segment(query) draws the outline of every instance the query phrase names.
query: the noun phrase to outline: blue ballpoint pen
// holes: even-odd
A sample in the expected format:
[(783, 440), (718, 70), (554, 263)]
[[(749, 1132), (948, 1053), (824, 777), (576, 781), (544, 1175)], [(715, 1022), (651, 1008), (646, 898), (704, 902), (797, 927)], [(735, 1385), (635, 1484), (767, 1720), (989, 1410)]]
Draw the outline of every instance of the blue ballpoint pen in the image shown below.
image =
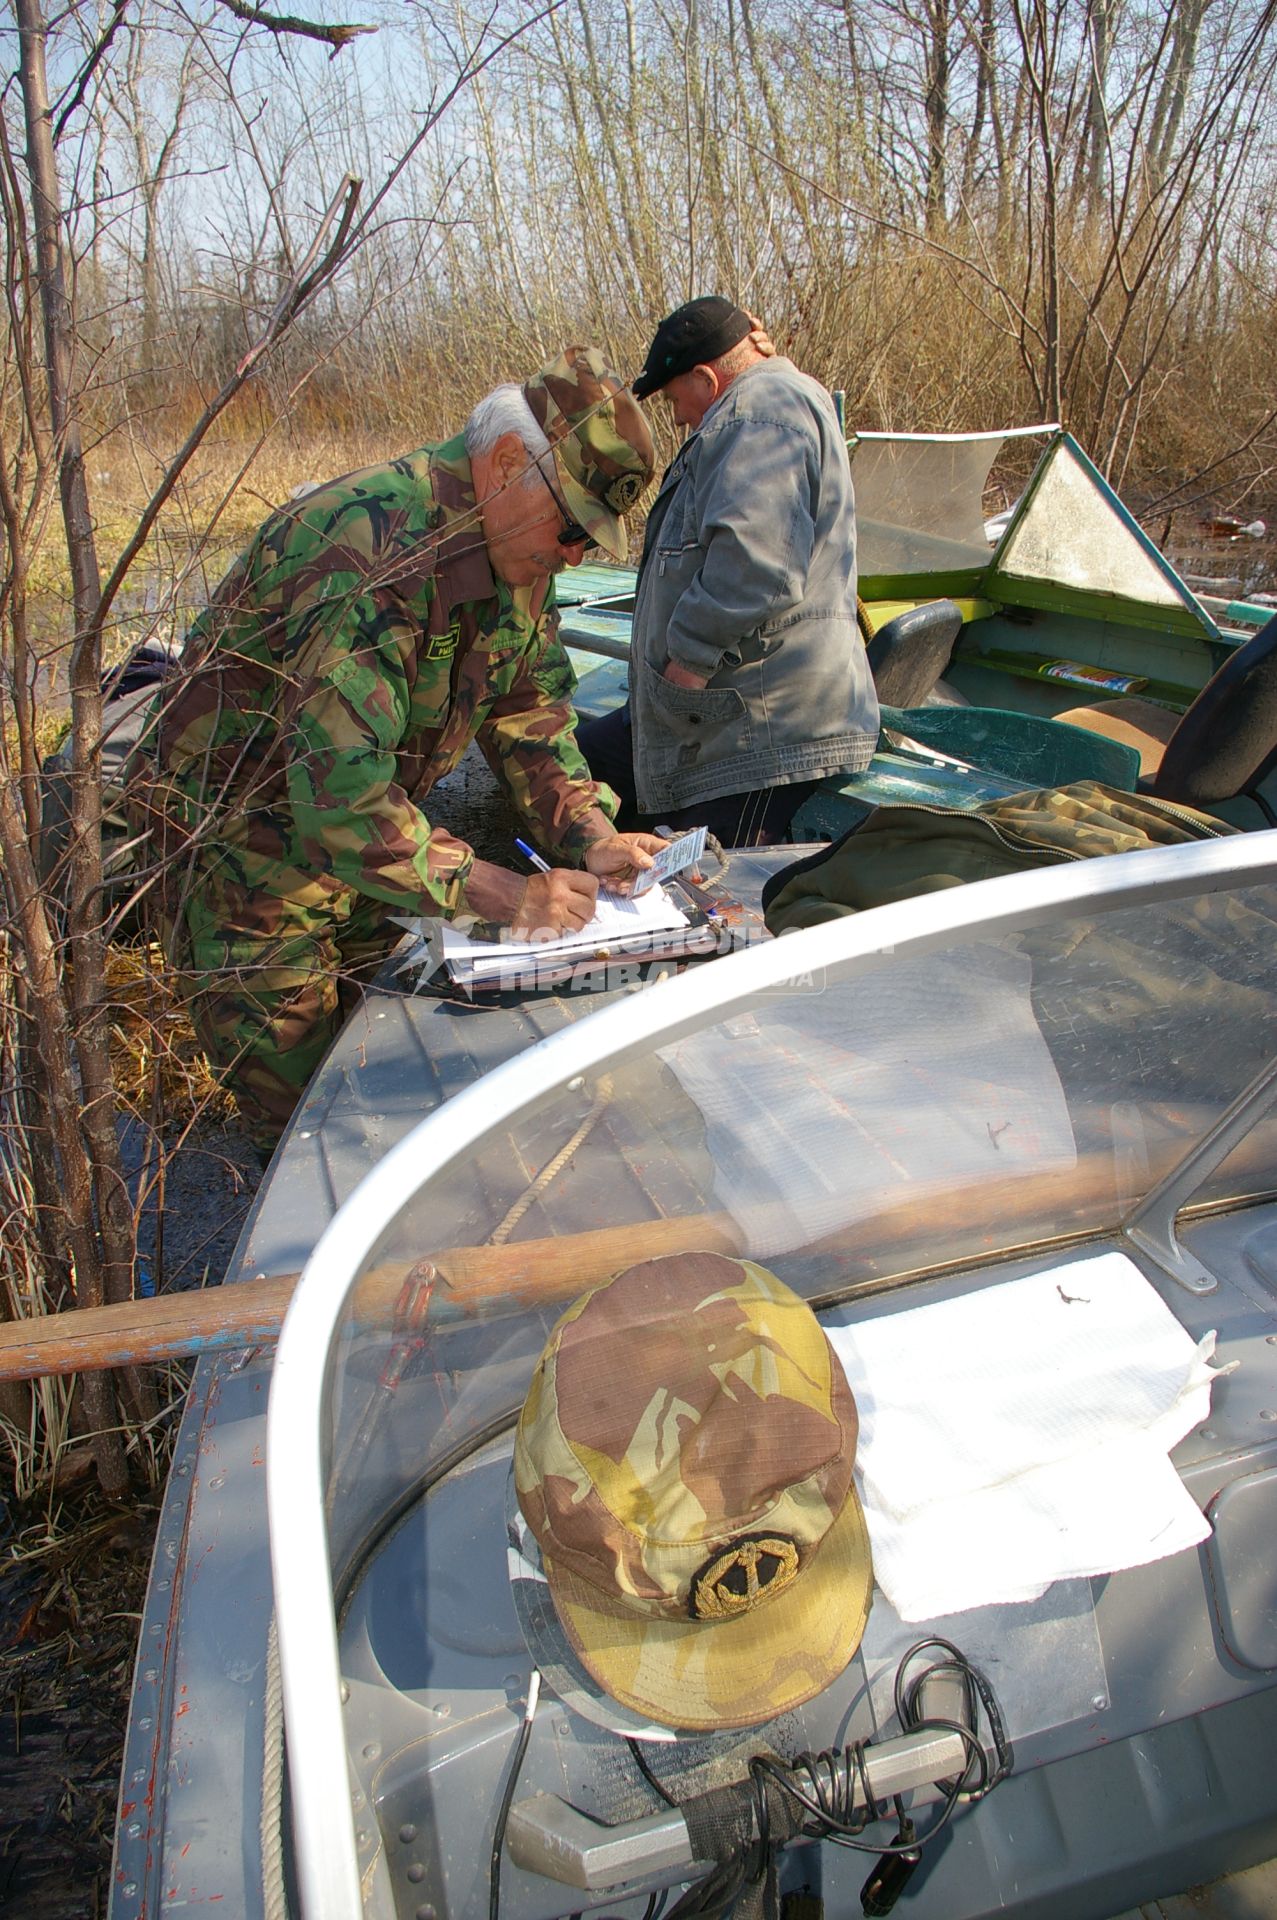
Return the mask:
[(515, 841), (516, 848), (539, 872), (547, 873), (552, 870), (549, 863), (533, 848), (516, 836)]

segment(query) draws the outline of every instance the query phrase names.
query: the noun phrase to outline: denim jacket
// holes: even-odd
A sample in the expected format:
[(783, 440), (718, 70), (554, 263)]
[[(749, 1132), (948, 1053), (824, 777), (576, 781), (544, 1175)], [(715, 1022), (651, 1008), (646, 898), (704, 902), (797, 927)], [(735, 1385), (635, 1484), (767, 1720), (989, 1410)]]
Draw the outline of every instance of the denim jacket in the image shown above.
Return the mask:
[[(854, 502), (847, 453), (829, 393), (781, 357), (755, 363), (738, 376), (671, 463), (649, 516), (635, 605), (630, 693), (637, 798), (645, 813), (732, 793), (861, 770), (871, 759), (878, 735), (878, 706), (857, 619)], [(703, 690), (677, 688), (661, 676), (669, 659), (711, 677)]]

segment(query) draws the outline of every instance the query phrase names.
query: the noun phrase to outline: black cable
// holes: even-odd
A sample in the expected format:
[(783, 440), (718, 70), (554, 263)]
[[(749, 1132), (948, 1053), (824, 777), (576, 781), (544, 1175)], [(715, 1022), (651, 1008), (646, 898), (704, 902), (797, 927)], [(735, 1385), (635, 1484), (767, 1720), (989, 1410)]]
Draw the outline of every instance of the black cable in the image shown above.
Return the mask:
[(757, 1830), (757, 1849), (753, 1881), (761, 1889), (765, 1888), (775, 1869), (775, 1853), (772, 1840), (771, 1806), (765, 1784), (751, 1769), (749, 1777), (755, 1793), (755, 1822)]
[[(894, 1843), (864, 1842), (857, 1838), (869, 1824), (883, 1817), (883, 1810), (870, 1793), (865, 1808), (855, 1812), (855, 1780), (859, 1777), (863, 1793), (868, 1793), (862, 1743), (855, 1743), (839, 1753), (830, 1751), (817, 1755), (801, 1755), (787, 1768), (759, 1755), (748, 1762), (752, 1778), (764, 1777), (808, 1814), (803, 1834), (876, 1856), (899, 1850)], [(800, 1770), (806, 1777), (806, 1790), (791, 1777)]]
[[(749, 1770), (760, 1805), (769, 1781), (809, 1815), (802, 1829), (807, 1836), (880, 1857), (915, 1855), (947, 1825), (961, 1797), (973, 1801), (983, 1797), (1012, 1770), (1013, 1753), (993, 1691), (986, 1679), (951, 1642), (933, 1636), (910, 1647), (898, 1665), (894, 1689), (896, 1715), (904, 1732), (925, 1728), (952, 1732), (962, 1740), (967, 1758), (960, 1776), (938, 1784), (945, 1794), (940, 1814), (924, 1833), (905, 1836), (904, 1807), (897, 1796), (896, 1807), (901, 1829), (894, 1841), (865, 1841), (859, 1837), (868, 1826), (884, 1818), (887, 1810), (871, 1793), (864, 1742), (856, 1742), (843, 1749), (800, 1755), (787, 1767), (759, 1754), (749, 1761)], [(964, 1684), (969, 1723), (925, 1716), (918, 1705), (923, 1686), (938, 1675), (956, 1675)], [(930, 1664), (911, 1686), (905, 1686), (910, 1663), (933, 1646), (942, 1650), (949, 1658)], [(982, 1706), (989, 1723), (997, 1761), (992, 1768), (977, 1733), (978, 1706)], [(856, 1808), (858, 1782), (863, 1806)]]
[(500, 1903), (500, 1868), (506, 1828), (523, 1760), (528, 1746), (540, 1691), (541, 1675), (538, 1669), (533, 1668), (530, 1678), (527, 1700), (522, 1722), (515, 1746), (495, 1824), (490, 1864), (489, 1920), (498, 1920)]
[[(895, 1708), (902, 1727), (908, 1732), (922, 1725), (957, 1732), (967, 1745), (971, 1757), (956, 1790), (970, 1800), (981, 1798), (1011, 1772), (1013, 1764), (1013, 1752), (992, 1687), (983, 1674), (952, 1643), (937, 1635), (912, 1645), (898, 1665), (894, 1689)], [(928, 1680), (945, 1673), (959, 1677), (965, 1686), (967, 1719), (965, 1724), (922, 1715), (918, 1704), (921, 1690)], [(950, 1659), (932, 1664), (908, 1690), (903, 1679), (910, 1662), (931, 1647), (941, 1648)], [(972, 1731), (978, 1724), (977, 1699), (988, 1720), (997, 1762), (990, 1771), (987, 1755)], [(978, 1761), (980, 1772), (976, 1786), (967, 1788), (965, 1781)]]
[(632, 1754), (639, 1770), (647, 1783), (667, 1805), (674, 1807), (680, 1804), (676, 1797), (671, 1793), (655, 1774), (643, 1751), (641, 1742), (631, 1737), (626, 1737), (626, 1743)]
[[(894, 1689), (896, 1713), (903, 1732), (924, 1728), (951, 1731), (961, 1740), (966, 1758), (961, 1773), (951, 1781), (937, 1783), (945, 1796), (939, 1815), (924, 1834), (916, 1831), (899, 1794), (892, 1797), (898, 1831), (891, 1841), (861, 1839), (867, 1828), (886, 1818), (891, 1808), (876, 1798), (870, 1783), (865, 1742), (797, 1757), (788, 1767), (762, 1754), (749, 1761), (749, 1782), (753, 1792), (753, 1878), (765, 1882), (773, 1863), (773, 1811), (768, 1792), (776, 1789), (807, 1816), (800, 1830), (808, 1837), (858, 1851), (882, 1861), (893, 1858), (916, 1863), (923, 1848), (948, 1824), (960, 1799), (978, 1800), (1011, 1771), (1013, 1756), (995, 1696), (984, 1676), (950, 1643), (934, 1636), (910, 1646), (897, 1667)], [(745, 1885), (746, 1857), (742, 1854), (733, 1877), (725, 1872), (725, 1862), (679, 1900), (669, 1918), (722, 1913)], [(922, 1690), (930, 1679), (953, 1675), (963, 1683), (967, 1722), (936, 1719), (921, 1711)], [(654, 1772), (637, 1740), (626, 1740), (645, 1782), (671, 1807), (680, 1803)], [(977, 1735), (980, 1706), (988, 1719), (996, 1758), (993, 1768)], [(912, 1663), (933, 1647), (947, 1657), (929, 1664), (910, 1684), (908, 1676)], [(652, 1920), (651, 1901), (643, 1920)]]

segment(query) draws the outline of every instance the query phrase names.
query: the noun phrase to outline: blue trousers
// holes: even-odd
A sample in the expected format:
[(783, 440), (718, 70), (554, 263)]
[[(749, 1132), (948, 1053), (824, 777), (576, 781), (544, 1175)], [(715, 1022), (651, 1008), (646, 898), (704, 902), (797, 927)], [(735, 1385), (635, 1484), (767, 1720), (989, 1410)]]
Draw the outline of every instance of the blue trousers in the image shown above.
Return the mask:
[(629, 704), (609, 714), (577, 724), (576, 739), (594, 778), (606, 782), (619, 795), (621, 806), (616, 825), (620, 831), (649, 830), (665, 825), (680, 831), (703, 825), (726, 847), (769, 845), (784, 839), (794, 814), (821, 783), (815, 781), (786, 784), (743, 793), (728, 794), (663, 811), (658, 815), (639, 813), (636, 797)]

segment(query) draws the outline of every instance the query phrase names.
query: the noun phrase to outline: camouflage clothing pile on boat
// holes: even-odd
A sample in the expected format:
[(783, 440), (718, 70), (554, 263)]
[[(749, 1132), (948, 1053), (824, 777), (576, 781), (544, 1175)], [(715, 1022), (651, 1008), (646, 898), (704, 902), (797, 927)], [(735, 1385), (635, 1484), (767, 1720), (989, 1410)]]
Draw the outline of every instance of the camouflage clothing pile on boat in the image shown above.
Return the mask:
[(464, 914), (473, 850), (425, 818), (425, 799), (476, 739), (537, 841), (577, 864), (588, 841), (581, 824), (594, 809), (615, 813), (612, 792), (591, 779), (573, 738), (573, 674), (558, 637), (552, 584), (513, 589), (495, 578), (484, 542), (463, 436), (315, 489), (268, 519), (190, 631), (177, 684), (164, 698), (144, 817), (164, 869), (165, 908), (175, 960), (186, 971), (199, 1038), (231, 1082), (246, 1119), (264, 1146), (277, 1135), (338, 1026), (341, 981), (372, 970), (401, 934), (388, 914)]
[(1181, 803), (1120, 791), (1093, 780), (1014, 793), (960, 812), (907, 802), (873, 807), (838, 840), (775, 874), (764, 887), (763, 902), (768, 930), (781, 934), (945, 888), (1072, 861), (1225, 836), (1238, 831), (1221, 820)]

